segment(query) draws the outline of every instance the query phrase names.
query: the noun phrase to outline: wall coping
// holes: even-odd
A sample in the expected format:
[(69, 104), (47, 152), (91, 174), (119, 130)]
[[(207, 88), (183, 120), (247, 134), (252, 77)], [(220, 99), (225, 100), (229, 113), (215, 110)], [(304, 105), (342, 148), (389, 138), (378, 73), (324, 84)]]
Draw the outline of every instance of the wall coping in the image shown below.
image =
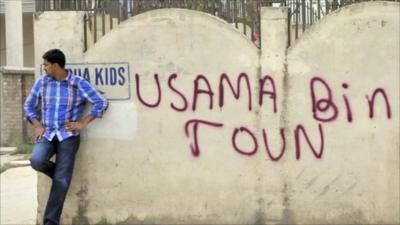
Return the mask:
[(0, 67), (0, 73), (10, 75), (34, 75), (35, 69), (34, 67), (28, 67), (10, 66), (2, 66), (4, 67)]

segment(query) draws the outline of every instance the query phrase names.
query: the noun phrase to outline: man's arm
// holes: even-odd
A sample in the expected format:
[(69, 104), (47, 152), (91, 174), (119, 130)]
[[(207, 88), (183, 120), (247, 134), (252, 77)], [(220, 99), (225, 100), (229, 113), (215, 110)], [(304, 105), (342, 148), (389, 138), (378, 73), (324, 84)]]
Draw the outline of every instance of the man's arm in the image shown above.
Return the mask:
[(73, 122), (69, 122), (65, 124), (65, 129), (69, 131), (80, 130), (86, 128), (89, 123), (95, 119), (95, 117), (91, 115), (86, 115), (82, 120), (82, 121)]
[(38, 140), (43, 134), (45, 130), (42, 124), (40, 123), (38, 114), (37, 113), (36, 109), (39, 103), (40, 94), (41, 82), (40, 80), (37, 80), (33, 86), (29, 95), (26, 100), (24, 104), (25, 119), (33, 125), (35, 130), (35, 139)]
[(65, 125), (65, 129), (69, 131), (80, 130), (85, 128), (92, 121), (96, 118), (101, 118), (104, 112), (108, 107), (108, 101), (98, 92), (96, 90), (90, 83), (85, 80), (83, 80), (79, 83), (78, 87), (83, 97), (91, 103), (92, 103), (92, 108), (89, 114), (90, 115), (85, 116), (81, 121), (71, 122), (66, 123)]
[(41, 138), (45, 131), (45, 129), (39, 121), (35, 118), (31, 120), (32, 125), (33, 124), (35, 132), (35, 140), (37, 140)]

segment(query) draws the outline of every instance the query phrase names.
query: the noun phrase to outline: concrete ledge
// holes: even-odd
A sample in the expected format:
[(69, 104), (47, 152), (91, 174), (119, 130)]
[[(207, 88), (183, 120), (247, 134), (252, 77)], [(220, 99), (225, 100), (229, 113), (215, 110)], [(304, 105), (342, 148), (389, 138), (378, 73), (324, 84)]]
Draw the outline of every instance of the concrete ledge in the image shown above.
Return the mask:
[(30, 165), (30, 161), (28, 160), (15, 160), (17, 161), (13, 161), (9, 162), (9, 164), (15, 167), (29, 166)]
[(33, 67), (23, 67), (7, 66), (3, 66), (5, 67), (0, 67), (0, 73), (1, 73), (9, 75), (15, 74), (16, 75), (24, 75), (22, 74), (32, 75), (34, 74), (35, 68)]
[(17, 147), (0, 147), (0, 155), (9, 154), (15, 154), (17, 151)]

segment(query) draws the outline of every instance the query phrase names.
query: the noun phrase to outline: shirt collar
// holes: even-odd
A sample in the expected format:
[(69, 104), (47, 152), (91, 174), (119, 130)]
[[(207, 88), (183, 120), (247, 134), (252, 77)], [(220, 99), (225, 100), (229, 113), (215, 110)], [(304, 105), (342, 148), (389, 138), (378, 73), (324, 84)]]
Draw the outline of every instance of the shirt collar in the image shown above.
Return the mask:
[[(64, 82), (67, 81), (67, 82), (71, 81), (72, 76), (73, 76), (71, 72), (69, 70), (65, 70), (67, 71), (67, 76), (62, 80), (60, 80), (60, 82)], [(51, 76), (46, 74), (47, 80), (52, 81), (58, 81), (53, 77)]]

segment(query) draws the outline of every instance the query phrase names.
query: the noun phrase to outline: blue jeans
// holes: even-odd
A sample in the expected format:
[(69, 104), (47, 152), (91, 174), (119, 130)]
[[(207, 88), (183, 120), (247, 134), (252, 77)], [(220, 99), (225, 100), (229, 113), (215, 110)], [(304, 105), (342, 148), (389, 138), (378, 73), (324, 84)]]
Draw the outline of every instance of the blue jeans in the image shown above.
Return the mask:
[[(70, 137), (60, 142), (55, 135), (52, 141), (49, 141), (43, 137), (38, 140), (35, 145), (30, 159), (32, 168), (47, 175), (53, 180), (47, 204), (44, 215), (44, 225), (59, 225), (59, 223), (64, 203), (70, 184), (72, 177), (76, 153), (77, 153), (80, 143), (80, 137), (76, 136)], [(50, 161), (50, 158), (56, 154), (56, 158), (55, 163)]]

